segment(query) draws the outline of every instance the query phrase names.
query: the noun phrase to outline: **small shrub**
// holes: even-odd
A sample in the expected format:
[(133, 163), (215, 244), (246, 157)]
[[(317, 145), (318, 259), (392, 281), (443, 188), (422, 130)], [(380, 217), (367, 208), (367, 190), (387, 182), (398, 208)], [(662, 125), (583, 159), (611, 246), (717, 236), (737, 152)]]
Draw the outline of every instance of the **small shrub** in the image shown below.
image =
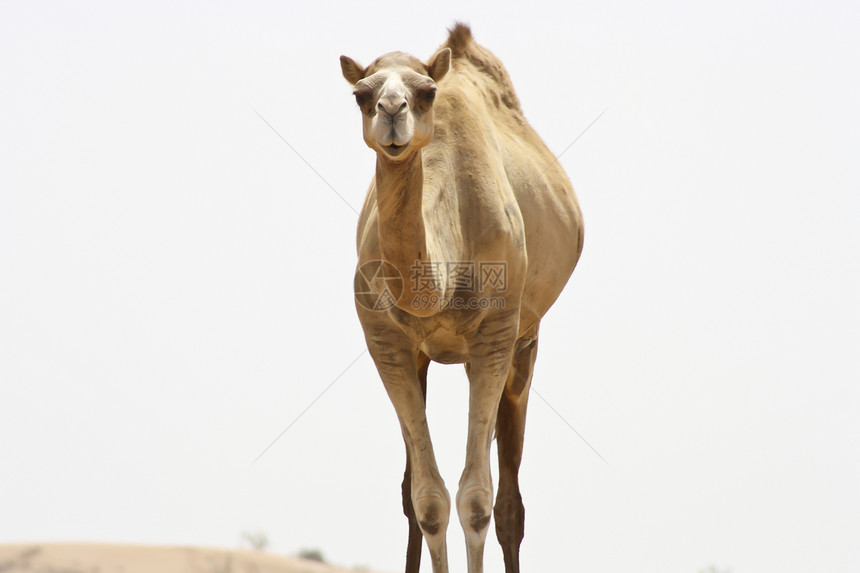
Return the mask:
[(262, 531), (250, 532), (246, 531), (242, 533), (242, 538), (254, 551), (265, 551), (268, 547), (270, 542), (268, 536)]
[(314, 561), (322, 563), (326, 563), (324, 557), (322, 553), (319, 549), (300, 549), (298, 556), (303, 559)]
[(702, 569), (698, 572), (701, 573), (731, 573), (731, 570), (729, 569), (722, 570), (712, 565), (706, 569)]

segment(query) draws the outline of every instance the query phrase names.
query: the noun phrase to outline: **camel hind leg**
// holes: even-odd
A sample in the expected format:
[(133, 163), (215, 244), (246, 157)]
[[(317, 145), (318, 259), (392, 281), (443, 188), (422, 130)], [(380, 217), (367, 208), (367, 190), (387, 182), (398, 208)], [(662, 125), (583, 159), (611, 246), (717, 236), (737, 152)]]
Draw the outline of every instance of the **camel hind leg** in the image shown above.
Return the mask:
[[(412, 471), (409, 450), (407, 446), (406, 467), (402, 484), (402, 496), (403, 510), (408, 520), (409, 527), (405, 573), (419, 573), (420, 567), (423, 537), (414, 509), (411, 494), (411, 487)], [(418, 376), (422, 394), (426, 404), (426, 381), (430, 361), (427, 356), (421, 353), (418, 360)]]
[(503, 551), (506, 573), (519, 573), (519, 548), (524, 535), (524, 510), (518, 482), (518, 473), (522, 457), (527, 404), (529, 392), (537, 350), (537, 336), (532, 340), (520, 341), (517, 346), (504, 391), (500, 400), (496, 426), (496, 435), (499, 463), (499, 485), (494, 512), (496, 534)]

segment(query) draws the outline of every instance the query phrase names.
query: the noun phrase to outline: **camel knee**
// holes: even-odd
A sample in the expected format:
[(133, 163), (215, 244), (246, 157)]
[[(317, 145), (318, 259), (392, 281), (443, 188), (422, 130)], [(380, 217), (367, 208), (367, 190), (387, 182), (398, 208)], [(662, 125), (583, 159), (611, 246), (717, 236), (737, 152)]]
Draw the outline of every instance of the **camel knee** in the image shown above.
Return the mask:
[(434, 536), (441, 534), (443, 538), (448, 524), (450, 512), (450, 498), (444, 490), (440, 492), (427, 493), (413, 497), (412, 502), (414, 515), (417, 520), (421, 530), (425, 536)]
[(486, 531), (493, 511), (492, 502), (492, 490), (485, 487), (475, 487), (473, 488), (461, 489), (458, 495), (457, 506), (459, 518), (464, 531), (469, 532), (481, 533)]
[(500, 543), (505, 544), (515, 543), (518, 547), (522, 540), (524, 535), (524, 507), (521, 496), (519, 491), (515, 490), (508, 492), (500, 492), (495, 505), (494, 511), (496, 535)]

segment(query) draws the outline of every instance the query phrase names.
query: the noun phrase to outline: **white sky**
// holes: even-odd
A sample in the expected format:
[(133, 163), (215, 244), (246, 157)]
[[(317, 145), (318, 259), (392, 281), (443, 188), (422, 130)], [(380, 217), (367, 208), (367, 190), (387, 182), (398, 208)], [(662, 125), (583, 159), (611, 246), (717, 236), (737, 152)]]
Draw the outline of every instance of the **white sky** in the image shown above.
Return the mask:
[[(490, 8), (463, 0), (410, 7), (389, 2), (319, 3), (313, 8), (281, 3), (2, 3), (0, 20), (0, 542), (67, 540), (236, 546), (242, 531), (264, 531), (280, 553), (318, 546), (333, 563), (402, 571), (406, 532), (399, 491), (404, 455), (396, 418), (368, 356), (362, 356), (254, 466), (252, 460), (365, 349), (352, 301), (356, 215), (332, 189), (357, 209), (372, 174), (374, 157), (361, 141), (359, 116), (337, 60), (344, 52), (364, 63), (395, 48), (428, 58), (457, 18), (471, 23), (475, 37), (505, 61), (531, 123), (558, 154), (602, 111), (610, 109), (561, 159), (579, 194), (587, 222), (585, 252), (569, 286), (544, 322), (534, 387), (547, 402), (532, 396), (521, 481), (527, 513), (523, 571), (694, 572), (712, 565), (738, 573), (860, 570), (860, 106), (860, 7), (847, 2), (699, 3), (515, 3)], [(463, 461), (467, 388), (462, 367), (432, 366), (428, 412), (440, 465), (450, 489), (455, 489)], [(452, 570), (465, 571), (462, 534), (455, 519), (448, 533)], [(485, 554), (488, 572), (504, 569), (492, 529)], [(329, 184), (331, 188), (254, 113), (255, 108)], [(605, 465), (565, 423), (573, 425), (610, 463)]]

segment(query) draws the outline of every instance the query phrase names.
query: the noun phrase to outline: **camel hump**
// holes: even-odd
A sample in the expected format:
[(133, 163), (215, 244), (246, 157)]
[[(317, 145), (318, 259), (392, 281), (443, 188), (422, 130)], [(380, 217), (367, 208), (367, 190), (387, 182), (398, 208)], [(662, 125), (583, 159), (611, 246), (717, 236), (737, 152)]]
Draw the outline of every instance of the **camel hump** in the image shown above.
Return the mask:
[(471, 30), (469, 26), (461, 22), (457, 22), (453, 27), (449, 29), (449, 37), (445, 45), (452, 50), (452, 54), (454, 58), (461, 58), (465, 56), (467, 50), (473, 42), (473, 38)]
[(501, 100), (509, 109), (521, 112), (520, 102), (515, 92), (510, 78), (505, 68), (499, 59), (491, 52), (476, 42), (468, 25), (458, 21), (449, 31), (449, 36), (442, 48), (450, 47), (454, 61), (467, 62), (478, 72), (488, 77), (495, 85), (494, 91), (500, 96)]

